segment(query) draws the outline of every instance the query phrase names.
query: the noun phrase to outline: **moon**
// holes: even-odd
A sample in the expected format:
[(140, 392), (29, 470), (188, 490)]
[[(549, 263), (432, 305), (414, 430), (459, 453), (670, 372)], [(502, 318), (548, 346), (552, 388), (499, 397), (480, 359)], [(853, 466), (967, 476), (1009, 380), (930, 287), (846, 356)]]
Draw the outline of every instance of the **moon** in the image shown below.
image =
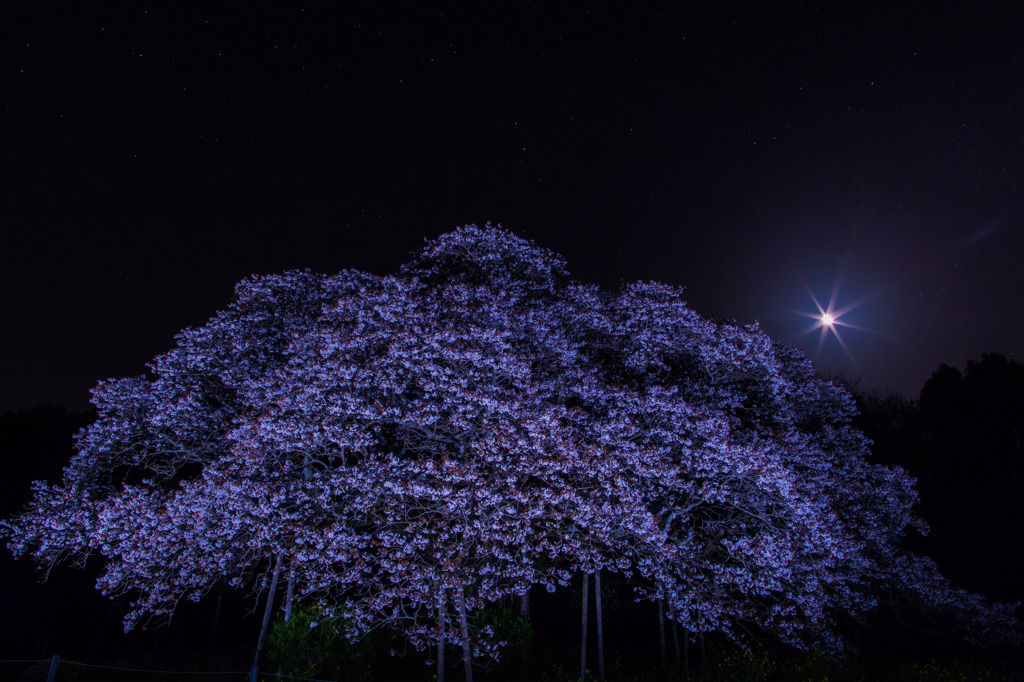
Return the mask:
[(796, 336), (798, 338), (816, 331), (820, 331), (817, 347), (819, 354), (827, 338), (833, 336), (854, 367), (859, 369), (855, 360), (841, 334), (840, 327), (844, 327), (864, 331), (869, 331), (861, 327), (850, 323), (842, 319), (844, 315), (865, 303), (869, 299), (863, 298), (852, 303), (841, 307), (837, 306), (839, 295), (840, 278), (837, 278), (826, 306), (823, 306), (805, 281), (804, 286), (815, 306), (816, 312), (801, 311), (795, 310), (790, 312), (812, 319), (814, 323), (800, 331)]

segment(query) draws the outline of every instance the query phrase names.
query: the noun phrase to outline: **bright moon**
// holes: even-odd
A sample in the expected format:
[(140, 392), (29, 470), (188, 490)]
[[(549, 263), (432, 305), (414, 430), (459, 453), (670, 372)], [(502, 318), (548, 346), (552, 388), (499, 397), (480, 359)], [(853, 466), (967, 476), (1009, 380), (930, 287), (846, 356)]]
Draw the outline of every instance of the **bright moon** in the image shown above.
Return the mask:
[(818, 352), (820, 353), (823, 345), (829, 335), (833, 335), (855, 368), (857, 364), (840, 333), (840, 327), (846, 327), (866, 331), (861, 327), (846, 322), (842, 319), (844, 315), (864, 303), (868, 299), (862, 299), (853, 303), (840, 308), (836, 305), (838, 297), (839, 279), (837, 279), (827, 306), (823, 307), (805, 281), (804, 285), (816, 308), (817, 312), (808, 312), (792, 311), (798, 314), (812, 319), (815, 322), (796, 335), (800, 337), (815, 331), (820, 331), (818, 342)]

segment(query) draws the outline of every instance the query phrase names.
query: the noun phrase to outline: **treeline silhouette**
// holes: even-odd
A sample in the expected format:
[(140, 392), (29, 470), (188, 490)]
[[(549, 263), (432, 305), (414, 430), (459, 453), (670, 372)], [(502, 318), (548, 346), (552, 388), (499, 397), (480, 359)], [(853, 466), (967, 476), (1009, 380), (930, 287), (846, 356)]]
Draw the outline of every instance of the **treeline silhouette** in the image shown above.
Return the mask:
[(937, 369), (923, 387), (917, 400), (892, 392), (856, 393), (861, 413), (857, 425), (875, 442), (872, 451), (876, 461), (902, 466), (918, 480), (919, 512), (931, 528), (924, 538), (912, 538), (915, 548), (932, 557), (955, 584), (1003, 602), (1024, 600), (1019, 563), (1021, 529), (1024, 525), (1024, 364), (996, 353), (986, 353), (978, 360), (967, 361), (964, 371), (944, 364)]

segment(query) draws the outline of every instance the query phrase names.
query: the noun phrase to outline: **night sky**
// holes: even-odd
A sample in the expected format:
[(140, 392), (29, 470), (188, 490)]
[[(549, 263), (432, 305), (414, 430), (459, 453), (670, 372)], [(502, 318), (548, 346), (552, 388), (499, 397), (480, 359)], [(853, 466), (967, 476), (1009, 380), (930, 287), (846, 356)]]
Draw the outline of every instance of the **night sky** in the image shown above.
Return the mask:
[[(53, 402), (84, 409), (90, 389), (100, 378), (141, 374), (148, 359), (171, 347), (178, 329), (201, 324), (230, 301), (235, 281), (287, 269), (394, 271), (422, 242), (466, 223), (496, 222), (565, 256), (575, 277), (608, 286), (639, 279), (685, 285), (690, 306), (705, 317), (759, 323), (772, 337), (803, 347), (821, 371), (860, 380), (863, 389), (894, 387), (912, 398), (941, 362), (958, 366), (988, 350), (1024, 358), (1024, 13), (1015, 2), (932, 2), (782, 9), (706, 3), (718, 9), (611, 10), (568, 3), (476, 3), (473, 11), (441, 11), (424, 3), (249, 4), (133, 2), (130, 9), (42, 1), (7, 3), (0, 19), (0, 286), (3, 315), (0, 355), (0, 411)], [(847, 351), (831, 335), (799, 334), (834, 293)]]

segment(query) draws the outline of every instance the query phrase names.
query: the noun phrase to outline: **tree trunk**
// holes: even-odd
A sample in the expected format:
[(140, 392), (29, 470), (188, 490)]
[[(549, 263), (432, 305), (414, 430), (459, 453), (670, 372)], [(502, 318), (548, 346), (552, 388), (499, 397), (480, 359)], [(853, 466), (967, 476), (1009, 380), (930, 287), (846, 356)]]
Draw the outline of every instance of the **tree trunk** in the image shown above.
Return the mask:
[[(521, 617), (529, 619), (530, 615), (530, 589), (528, 586), (526, 592), (520, 597), (519, 612)], [(530, 659), (530, 650), (532, 646), (532, 642), (527, 642), (522, 647), (521, 651), (522, 661), (527, 663)]]
[(286, 596), (284, 618), (284, 622), (289, 622), (292, 614), (294, 593), (294, 570), (290, 570), (286, 590)]
[(589, 586), (589, 574), (583, 573), (581, 620), (581, 646), (580, 669), (580, 678), (581, 682), (586, 681), (587, 639), (588, 615), (589, 596), (588, 594)]
[(664, 614), (664, 604), (663, 599), (658, 599), (657, 603), (658, 607), (659, 628), (660, 640), (661, 666), (663, 670), (667, 667), (666, 644)]
[(276, 594), (277, 587), (281, 570), (281, 558), (279, 554), (276, 560), (264, 614), (259, 634), (251, 672), (254, 674), (258, 670), (259, 662), (262, 652)]
[(472, 659), (472, 648), (470, 640), (468, 622), (466, 612), (464, 587), (459, 587), (459, 607), (463, 644), (463, 651), (465, 675), (466, 682), (473, 682)]
[(215, 648), (222, 601), (222, 595), (218, 593), (217, 597), (211, 632), (210, 651), (212, 654)]
[[(286, 591), (284, 621), (286, 623), (290, 622), (292, 612), (294, 589), (294, 568), (289, 573)], [(281, 679), (283, 672), (283, 667), (279, 664), (277, 671), (277, 679)]]
[(445, 613), (439, 605), (437, 619), (439, 631), (439, 638), (437, 646), (437, 682), (444, 682), (445, 668)]
[(679, 644), (678, 629), (676, 621), (672, 618), (671, 625), (671, 631), (675, 656), (675, 663), (677, 668), (679, 667), (681, 662), (680, 657), (680, 649)]
[(685, 677), (689, 675), (690, 667), (689, 647), (690, 641), (690, 634), (688, 630), (684, 629), (683, 652), (683, 669)]
[(595, 573), (595, 590), (597, 630), (598, 664), (598, 678), (603, 681), (605, 677), (604, 652), (603, 624), (602, 611), (602, 594), (600, 578), (600, 568)]

